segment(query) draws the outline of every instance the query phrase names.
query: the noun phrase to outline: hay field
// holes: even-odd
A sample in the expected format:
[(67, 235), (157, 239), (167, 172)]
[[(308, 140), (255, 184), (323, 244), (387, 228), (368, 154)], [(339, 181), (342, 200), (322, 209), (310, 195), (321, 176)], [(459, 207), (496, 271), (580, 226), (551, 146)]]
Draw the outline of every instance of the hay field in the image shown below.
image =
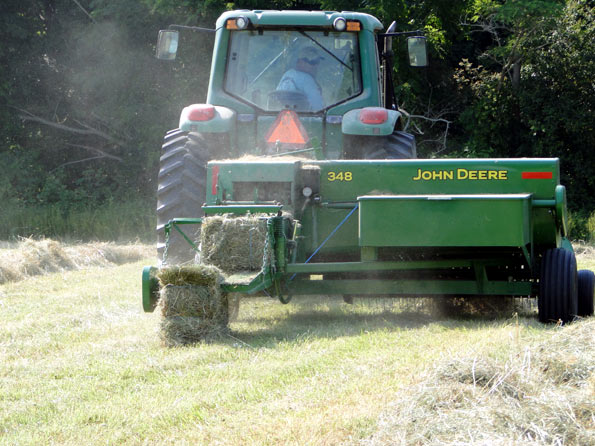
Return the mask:
[[(242, 301), (237, 320), (231, 324), (231, 334), (208, 344), (167, 349), (159, 342), (159, 314), (142, 314), (140, 302), (141, 265), (152, 263), (150, 259), (130, 264), (56, 272), (0, 284), (0, 445), (108, 445), (274, 445), (495, 444), (574, 445), (591, 444), (595, 434), (593, 406), (594, 371), (592, 341), (595, 322), (592, 318), (567, 327), (542, 326), (533, 317), (521, 318), (504, 315), (499, 319), (466, 318), (453, 319), (383, 301), (349, 306), (334, 298), (296, 299), (288, 306), (263, 298)], [(458, 423), (457, 430), (432, 430), (430, 426)], [(441, 435), (420, 436), (420, 425)], [(495, 414), (496, 429), (482, 424)], [(532, 433), (532, 440), (521, 440), (523, 431)]]
[(139, 260), (155, 254), (155, 247), (151, 245), (132, 243), (124, 245), (105, 242), (66, 244), (50, 239), (42, 239), (38, 240), (29, 238), (14, 242), (0, 242), (0, 284), (5, 282), (21, 280), (32, 276), (54, 272), (87, 268), (93, 266), (111, 266)]

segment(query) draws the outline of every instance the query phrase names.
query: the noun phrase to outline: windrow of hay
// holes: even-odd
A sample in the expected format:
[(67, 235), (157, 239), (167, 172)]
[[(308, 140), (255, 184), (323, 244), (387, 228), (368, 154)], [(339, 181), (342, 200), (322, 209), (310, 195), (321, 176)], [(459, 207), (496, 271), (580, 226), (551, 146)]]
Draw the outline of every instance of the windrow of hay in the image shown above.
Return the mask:
[(215, 265), (225, 273), (233, 273), (241, 271), (257, 271), (261, 270), (266, 257), (270, 263), (273, 255), (272, 247), (267, 244), (267, 219), (257, 215), (234, 216), (227, 215), (207, 217), (203, 219), (198, 242), (200, 247), (200, 263), (204, 264)]
[(219, 335), (227, 330), (229, 305), (227, 293), (222, 292), (220, 285), (223, 280), (223, 276), (218, 268), (210, 265), (196, 265), (192, 266), (176, 266), (161, 268), (158, 274), (161, 288), (158, 306), (161, 315), (160, 336), (166, 346), (175, 346), (189, 344), (210, 339)]
[(49, 239), (36, 240), (32, 239), (25, 239), (5, 248), (0, 248), (0, 283), (21, 280), (31, 276), (54, 272), (76, 269), (80, 269), (92, 266), (106, 266), (122, 264), (154, 256), (154, 247), (147, 245), (136, 244), (124, 245), (117, 245), (113, 243), (102, 242), (72, 245), (65, 245), (57, 241)]
[(380, 419), (378, 431), (369, 439), (364, 440), (361, 444), (378, 446), (383, 445), (578, 445), (595, 444), (595, 326), (595, 320), (588, 319), (557, 330), (547, 342), (516, 349), (506, 362), (499, 361), (482, 356), (471, 356), (458, 359), (441, 361), (421, 379), (417, 385), (404, 391)]

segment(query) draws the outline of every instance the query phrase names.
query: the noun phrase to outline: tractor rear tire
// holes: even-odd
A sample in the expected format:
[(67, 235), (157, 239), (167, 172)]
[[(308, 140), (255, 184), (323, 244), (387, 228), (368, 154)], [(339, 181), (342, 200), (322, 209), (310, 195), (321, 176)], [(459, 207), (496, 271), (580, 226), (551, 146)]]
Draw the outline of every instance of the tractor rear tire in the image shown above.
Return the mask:
[(595, 287), (595, 273), (589, 270), (580, 270), (578, 273), (578, 315), (582, 317), (588, 317), (594, 315)]
[(383, 136), (345, 135), (344, 140), (344, 159), (360, 159), (371, 160), (394, 159), (413, 159), (417, 158), (415, 138), (412, 134), (401, 131), (394, 131), (391, 135)]
[[(164, 258), (166, 244), (164, 227), (172, 218), (195, 217), (201, 217), (203, 213), (201, 207), (205, 200), (206, 166), (209, 155), (204, 139), (201, 135), (194, 133), (190, 134), (179, 129), (174, 129), (166, 134), (163, 145), (158, 178), (157, 203), (157, 213), (158, 257), (162, 263), (175, 264), (186, 263), (194, 259), (195, 253), (190, 244), (175, 229), (170, 232), (170, 238), (167, 250), (167, 258)], [(181, 228), (192, 240), (194, 227), (190, 225)]]
[(538, 304), (539, 319), (541, 323), (559, 322), (566, 323), (571, 322), (578, 313), (578, 286), (576, 260), (574, 253), (568, 250), (562, 248), (548, 249), (542, 258)]
[(367, 145), (364, 150), (364, 159), (413, 159), (417, 158), (415, 138), (413, 134), (401, 131), (396, 131), (380, 140), (379, 144)]

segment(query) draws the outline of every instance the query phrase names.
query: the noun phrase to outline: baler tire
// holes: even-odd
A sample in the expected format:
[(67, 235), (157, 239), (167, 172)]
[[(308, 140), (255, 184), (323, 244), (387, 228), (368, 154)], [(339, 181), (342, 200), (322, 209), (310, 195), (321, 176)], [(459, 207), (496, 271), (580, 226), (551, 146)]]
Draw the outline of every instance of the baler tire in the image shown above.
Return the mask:
[(589, 270), (580, 270), (578, 273), (578, 316), (585, 317), (591, 317), (594, 313), (595, 289), (595, 273)]
[[(159, 259), (162, 263), (165, 249), (165, 234), (164, 227), (172, 218), (195, 217), (201, 217), (203, 213), (201, 207), (204, 202), (206, 194), (206, 163), (208, 159), (209, 153), (203, 138), (197, 134), (190, 134), (179, 129), (173, 129), (166, 134), (163, 145), (158, 178), (157, 203), (157, 227), (158, 243), (157, 247)], [(170, 264), (179, 264), (194, 260), (195, 252), (181, 234), (171, 230), (166, 262)], [(186, 230), (184, 232), (192, 238), (192, 234)]]
[(578, 286), (576, 260), (574, 253), (568, 250), (562, 248), (548, 249), (542, 259), (540, 279), (540, 286), (538, 298), (538, 310), (540, 323), (548, 323), (562, 321), (562, 323), (567, 323), (571, 322), (578, 312)]

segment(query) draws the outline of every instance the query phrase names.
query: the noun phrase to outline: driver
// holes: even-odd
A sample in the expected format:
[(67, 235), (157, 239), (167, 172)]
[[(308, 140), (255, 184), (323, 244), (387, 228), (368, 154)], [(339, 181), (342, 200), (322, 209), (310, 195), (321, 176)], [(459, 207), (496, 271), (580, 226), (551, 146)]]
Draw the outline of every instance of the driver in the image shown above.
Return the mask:
[(309, 46), (303, 48), (299, 51), (297, 60), (294, 68), (287, 71), (281, 79), (276, 90), (295, 91), (302, 93), (307, 97), (311, 110), (319, 110), (323, 108), (324, 104), (321, 87), (316, 80), (316, 75), (319, 63), (324, 59), (316, 48)]

